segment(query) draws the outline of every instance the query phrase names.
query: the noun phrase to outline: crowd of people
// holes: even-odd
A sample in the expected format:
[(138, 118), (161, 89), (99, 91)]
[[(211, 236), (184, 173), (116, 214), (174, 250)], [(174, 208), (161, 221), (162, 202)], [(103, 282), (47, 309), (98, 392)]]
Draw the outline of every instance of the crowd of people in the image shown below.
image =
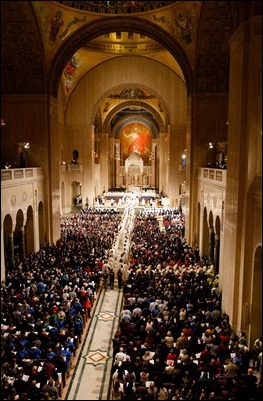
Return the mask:
[(16, 399), (30, 400), (35, 399), (56, 399), (61, 395), (59, 391), (61, 385), (64, 386), (72, 368), (72, 361), (82, 335), (85, 324), (92, 315), (92, 308), (100, 289), (102, 267), (106, 262), (107, 255), (117, 233), (122, 216), (113, 209), (101, 210), (85, 207), (81, 211), (61, 223), (61, 238), (54, 244), (49, 244), (40, 247), (38, 252), (26, 255), (23, 261), (16, 257), (14, 267), (7, 268), (6, 279), (1, 282), (1, 395), (3, 400)]
[(262, 338), (256, 339), (259, 345), (249, 349), (245, 333), (234, 333), (229, 322), (229, 317), (221, 311), (221, 292), (218, 287), (218, 276), (208, 258), (200, 258), (198, 250), (187, 246), (183, 236), (184, 224), (183, 215), (177, 210), (167, 210), (163, 217), (164, 231), (160, 230), (160, 225), (155, 213), (149, 209), (139, 214), (135, 219), (130, 255), (130, 265), (128, 278), (124, 286), (124, 301), (119, 326), (112, 340), (114, 361), (111, 372), (112, 382), (112, 399), (135, 400), (256, 400), (262, 397)]
[[(1, 394), (3, 400), (59, 399), (60, 395), (59, 385), (64, 386), (72, 368), (72, 361), (82, 335), (85, 324), (92, 315), (92, 308), (102, 284), (107, 288), (114, 289), (111, 260), (111, 250), (121, 242), (126, 248), (119, 261), (115, 277), (124, 299), (118, 328), (112, 340), (114, 361), (111, 372), (112, 378), (112, 399), (240, 399), (253, 400), (261, 397), (261, 382), (254, 373), (257, 369), (261, 372), (262, 339), (257, 349), (249, 350), (245, 334), (236, 335), (232, 330), (227, 316), (221, 312), (221, 294), (218, 288), (218, 277), (208, 259), (200, 258), (198, 249), (189, 248), (184, 239), (184, 217), (180, 210), (172, 209), (157, 211), (162, 218), (162, 226), (154, 208), (147, 208), (135, 216), (132, 222), (126, 217), (127, 221), (132, 227), (132, 233), (124, 224), (122, 237), (118, 237), (123, 216), (115, 209), (85, 208), (61, 223), (61, 237), (56, 243), (41, 246), (38, 252), (26, 255), (23, 260), (16, 258), (14, 267), (7, 269), (5, 279), (1, 284)], [(108, 270), (108, 277), (104, 279), (102, 274)], [(130, 242), (127, 247), (127, 236)]]

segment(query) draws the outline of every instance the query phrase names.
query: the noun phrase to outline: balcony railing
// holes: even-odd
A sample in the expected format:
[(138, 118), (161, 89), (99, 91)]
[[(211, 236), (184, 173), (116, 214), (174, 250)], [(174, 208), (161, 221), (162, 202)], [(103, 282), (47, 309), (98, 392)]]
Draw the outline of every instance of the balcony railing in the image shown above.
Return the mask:
[(212, 182), (216, 184), (221, 186), (226, 187), (226, 184), (227, 170), (222, 169), (204, 168), (199, 168), (198, 171), (198, 178), (211, 183)]
[(21, 180), (26, 181), (39, 180), (43, 179), (44, 175), (43, 168), (41, 167), (37, 167), (33, 168), (25, 168), (5, 169), (1, 169), (1, 187), (3, 187), (18, 183)]

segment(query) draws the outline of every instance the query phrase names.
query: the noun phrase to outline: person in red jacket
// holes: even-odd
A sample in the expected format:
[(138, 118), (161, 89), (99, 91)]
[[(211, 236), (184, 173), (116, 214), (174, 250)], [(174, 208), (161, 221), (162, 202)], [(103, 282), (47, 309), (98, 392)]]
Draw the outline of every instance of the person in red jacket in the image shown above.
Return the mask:
[(82, 304), (84, 309), (89, 319), (91, 316), (91, 308), (92, 306), (90, 298), (86, 295), (83, 297)]

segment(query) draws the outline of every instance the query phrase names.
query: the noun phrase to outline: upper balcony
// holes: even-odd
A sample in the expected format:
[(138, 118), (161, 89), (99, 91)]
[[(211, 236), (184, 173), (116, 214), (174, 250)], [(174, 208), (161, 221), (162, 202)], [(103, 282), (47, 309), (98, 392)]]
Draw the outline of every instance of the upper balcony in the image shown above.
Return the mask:
[(200, 168), (202, 167), (198, 168), (198, 179), (202, 179), (202, 181), (219, 186), (226, 188), (226, 186), (227, 170), (223, 169), (209, 168)]
[(14, 185), (18, 185), (22, 183), (29, 182), (36, 180), (43, 180), (44, 176), (44, 172), (42, 167), (35, 167), (33, 168), (29, 168), (1, 169), (1, 188), (4, 188), (9, 187)]

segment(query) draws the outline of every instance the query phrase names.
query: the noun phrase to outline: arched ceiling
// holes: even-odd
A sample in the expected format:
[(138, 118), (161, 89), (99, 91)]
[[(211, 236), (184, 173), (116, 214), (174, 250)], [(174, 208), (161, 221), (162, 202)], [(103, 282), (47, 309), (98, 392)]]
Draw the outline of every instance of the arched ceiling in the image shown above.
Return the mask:
[(153, 90), (142, 85), (125, 84), (127, 85), (121, 85), (108, 91), (103, 98), (98, 101), (94, 108), (94, 124), (99, 132), (111, 132), (114, 137), (118, 138), (119, 132), (116, 127), (121, 119), (122, 122), (125, 118), (133, 121), (138, 118), (147, 120), (151, 122), (153, 129), (153, 133), (154, 137), (157, 137), (157, 132), (166, 132), (169, 122), (169, 118), (165, 103), (162, 100)]
[[(80, 73), (75, 75), (74, 87), (87, 71), (109, 58), (131, 55), (139, 55), (157, 60), (172, 69), (186, 84), (188, 94), (195, 92), (228, 92), (229, 50), (229, 39), (240, 22), (249, 20), (252, 15), (262, 15), (262, 2), (256, 1), (247, 2), (229, 1), (182, 2), (178, 1), (48, 1), (35, 2), (29, 1), (1, 1), (2, 30), (1, 41), (2, 48), (1, 67), (1, 94), (50, 94), (56, 97), (68, 63), (77, 51), (81, 52), (84, 61), (79, 69)], [(114, 122), (118, 127), (121, 121), (130, 120), (139, 115), (154, 124), (161, 131), (165, 128), (168, 117), (162, 108), (152, 106), (146, 98), (130, 98), (117, 103), (102, 119), (105, 103), (105, 98), (101, 100), (95, 118), (100, 124), (102, 130)], [(51, 46), (47, 39), (52, 15), (63, 13), (65, 20), (64, 32), (58, 45)], [(180, 25), (180, 18), (186, 22), (186, 16), (190, 22), (187, 33), (183, 30), (184, 22)], [(70, 89), (65, 95), (65, 99), (70, 96)], [(72, 29), (71, 34), (67, 36), (67, 30)], [(76, 21), (87, 21), (78, 25)], [(119, 135), (116, 128), (114, 134)]]
[[(111, 132), (111, 136), (115, 138), (120, 138), (120, 133), (126, 125), (133, 123), (141, 123), (147, 126), (152, 135), (152, 139), (158, 138), (160, 130), (158, 125), (153, 115), (146, 109), (137, 110), (137, 111), (130, 108), (125, 108), (118, 112), (111, 121), (112, 129), (107, 132)], [(133, 113), (129, 112), (133, 111)]]
[[(95, 1), (43, 1), (39, 2), (23, 1), (1, 1), (1, 94), (39, 94), (50, 93), (57, 98), (60, 78), (67, 63), (77, 50), (87, 52), (89, 61), (86, 68), (89, 69), (109, 58), (130, 54), (138, 54), (155, 59), (167, 65), (185, 80), (188, 92), (228, 92), (229, 39), (240, 22), (249, 20), (252, 15), (262, 15), (262, 2), (218, 1), (193, 2), (169, 1)], [(68, 18), (71, 14), (73, 23), (77, 12), (90, 22), (74, 27), (75, 31), (64, 40), (56, 51), (44, 40), (44, 9), (62, 7)], [(191, 42), (187, 42), (187, 38), (180, 36), (175, 16), (182, 16), (182, 11), (192, 12), (193, 5), (200, 7), (200, 13), (190, 23), (196, 23)], [(51, 63), (47, 56), (47, 50), (54, 53)], [(41, 19), (36, 11), (37, 5), (42, 13)]]
[[(101, 51), (105, 43), (108, 44), (108, 40), (103, 40), (106, 35), (116, 32), (119, 33), (124, 40), (121, 45), (125, 52), (115, 55), (115, 57), (130, 54), (138, 54), (139, 48), (136, 44), (136, 40), (140, 35), (144, 35), (148, 38), (147, 43), (159, 43), (151, 53), (151, 57), (155, 59), (156, 54), (158, 60), (161, 53), (170, 53), (175, 60), (174, 67), (179, 65), (180, 69), (177, 68), (177, 73), (181, 70), (181, 74), (184, 78), (189, 92), (192, 85), (193, 75), (191, 64), (182, 45), (178, 42), (163, 28), (150, 21), (134, 16), (131, 23), (131, 17), (125, 16), (117, 16), (113, 17), (109, 16), (107, 19), (101, 18), (92, 21), (87, 25), (80, 27), (77, 35), (72, 35), (66, 42), (62, 44), (50, 68), (50, 86), (55, 97), (59, 83), (58, 78), (62, 76), (65, 60), (69, 60), (72, 55), (79, 49), (86, 49), (92, 44), (100, 42)], [(125, 32), (131, 32), (131, 28), (133, 33), (137, 34), (131, 42), (134, 44), (134, 48), (129, 50), (125, 49)], [(113, 56), (112, 52), (106, 52), (109, 47), (105, 46), (104, 54), (109, 58)], [(94, 51), (92, 54), (93, 60), (96, 60), (96, 55)], [(145, 50), (143, 49), (140, 55), (145, 55)]]

